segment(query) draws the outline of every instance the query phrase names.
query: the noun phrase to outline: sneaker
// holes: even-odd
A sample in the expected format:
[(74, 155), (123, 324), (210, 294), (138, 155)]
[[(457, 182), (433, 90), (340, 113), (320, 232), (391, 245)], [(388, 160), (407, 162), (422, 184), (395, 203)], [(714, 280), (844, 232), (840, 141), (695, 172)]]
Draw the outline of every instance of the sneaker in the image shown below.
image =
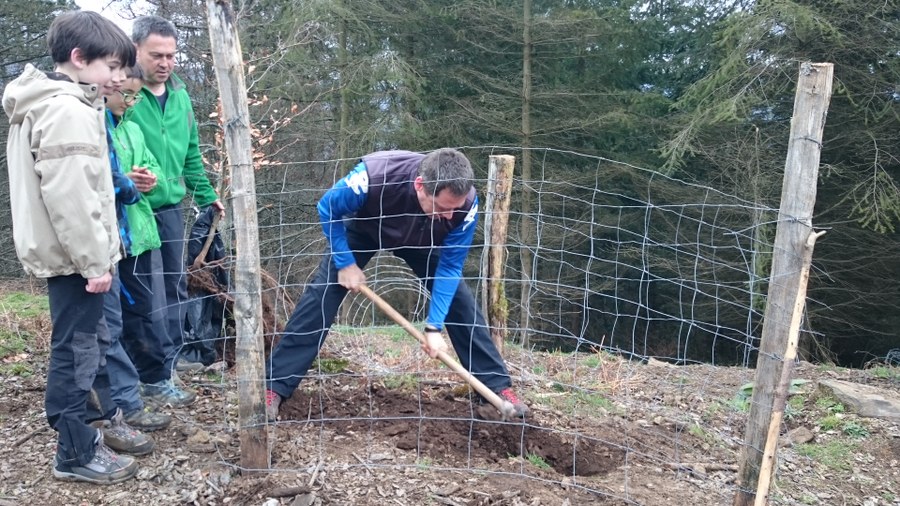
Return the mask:
[(179, 357), (175, 365), (175, 370), (178, 372), (197, 372), (204, 369), (206, 367), (203, 363), (197, 362), (193, 362), (181, 357)]
[(268, 420), (272, 421), (276, 421), (279, 411), (280, 405), (282, 401), (282, 397), (278, 394), (271, 390), (266, 390), (266, 411)]
[(147, 384), (141, 384), (141, 395), (145, 403), (155, 405), (168, 405), (174, 407), (183, 407), (191, 404), (196, 399), (196, 394), (190, 390), (177, 388), (171, 378), (157, 383)]
[(67, 481), (81, 481), (99, 484), (116, 484), (127, 480), (135, 476), (138, 470), (138, 465), (134, 458), (122, 455), (118, 455), (105, 445), (102, 440), (97, 445), (94, 457), (89, 463), (83, 466), (71, 466), (60, 464), (58, 456), (54, 458), (53, 474), (55, 478)]
[(91, 426), (101, 429), (104, 443), (110, 448), (118, 452), (139, 456), (148, 454), (153, 451), (155, 445), (154, 440), (130, 426), (124, 420), (124, 415), (121, 409), (117, 409), (115, 415), (109, 420), (103, 420), (92, 422)]
[(126, 414), (124, 418), (125, 423), (144, 432), (150, 432), (160, 430), (168, 427), (171, 421), (171, 416), (167, 414), (159, 413), (153, 411), (147, 406), (142, 409), (138, 409)]
[(529, 409), (523, 401), (518, 398), (512, 388), (508, 387), (496, 393), (500, 396), (500, 398), (511, 403), (514, 409), (514, 413), (516, 417), (523, 418), (528, 415)]

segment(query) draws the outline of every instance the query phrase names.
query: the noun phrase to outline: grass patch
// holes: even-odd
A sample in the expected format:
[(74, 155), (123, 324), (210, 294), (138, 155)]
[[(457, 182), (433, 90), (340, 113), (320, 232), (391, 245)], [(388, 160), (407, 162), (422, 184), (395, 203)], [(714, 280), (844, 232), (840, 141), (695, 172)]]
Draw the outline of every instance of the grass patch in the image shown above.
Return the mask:
[(589, 368), (593, 369), (599, 367), (602, 363), (602, 361), (598, 355), (592, 355), (583, 360), (582, 365)]
[(883, 365), (881, 366), (877, 366), (870, 369), (870, 373), (877, 378), (889, 380), (900, 380), (900, 367), (887, 366)]
[(320, 371), (329, 374), (336, 374), (344, 372), (349, 365), (349, 360), (340, 358), (321, 357), (317, 357), (311, 369)]
[(841, 424), (841, 420), (836, 414), (831, 414), (819, 420), (818, 425), (822, 431), (831, 431), (837, 429)]
[(23, 332), (17, 332), (6, 329), (0, 329), (0, 359), (4, 359), (24, 353), (28, 346), (30, 339), (29, 333)]
[(848, 421), (843, 424), (841, 428), (842, 433), (846, 435), (854, 438), (861, 439), (867, 437), (869, 433), (868, 429), (863, 425), (859, 423), (851, 421)]
[(0, 364), (0, 376), (15, 376), (28, 377), (32, 376), (34, 372), (30, 364), (26, 362), (16, 362), (18, 363)]
[(546, 470), (550, 470), (552, 468), (549, 463), (544, 460), (542, 456), (532, 453), (526, 454), (526, 460), (531, 464), (540, 469)]
[[(11, 292), (0, 296), (0, 320), (3, 324), (0, 328), (0, 359), (5, 359), (22, 354), (32, 346), (36, 337), (35, 333), (41, 332), (42, 322), (49, 322), (49, 301), (47, 296), (41, 295), (35, 295), (19, 292)], [(20, 368), (18, 373), (24, 372)], [(10, 368), (4, 368), (5, 372)]]
[(42, 317), (49, 316), (49, 300), (47, 296), (43, 295), (33, 295), (20, 292), (13, 292), (0, 296), (0, 313), (7, 316), (13, 316), (18, 319), (32, 319)]
[(396, 375), (391, 375), (383, 377), (383, 383), (386, 388), (393, 390), (409, 391), (417, 389), (417, 380), (416, 376), (409, 374), (398, 374)]
[(832, 441), (823, 445), (813, 444), (803, 444), (797, 445), (797, 450), (800, 455), (807, 457), (816, 462), (830, 469), (844, 471), (850, 470), (851, 466), (851, 454), (858, 449), (858, 444), (839, 441)]

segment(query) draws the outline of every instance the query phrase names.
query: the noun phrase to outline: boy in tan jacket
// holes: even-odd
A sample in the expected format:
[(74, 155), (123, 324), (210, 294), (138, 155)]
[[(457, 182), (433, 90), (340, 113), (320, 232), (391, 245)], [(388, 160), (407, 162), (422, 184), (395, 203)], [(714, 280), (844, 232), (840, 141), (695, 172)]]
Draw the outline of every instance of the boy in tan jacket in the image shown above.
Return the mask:
[(45, 401), (48, 422), (59, 434), (53, 473), (56, 478), (104, 484), (124, 481), (135, 475), (138, 464), (130, 457), (118, 455), (104, 445), (100, 431), (85, 422), (86, 403), (94, 380), (109, 345), (108, 331), (102, 322), (104, 293), (110, 288), (114, 266), (121, 256), (104, 120), (103, 94), (113, 91), (125, 79), (124, 68), (135, 64), (135, 51), (128, 37), (110, 21), (93, 12), (75, 11), (62, 14), (52, 22), (47, 38), (56, 71), (44, 73), (29, 65), (4, 91), (2, 103), (10, 122), (7, 150), (14, 240), (18, 257), (28, 273), (47, 280), (52, 323), (50, 360)]

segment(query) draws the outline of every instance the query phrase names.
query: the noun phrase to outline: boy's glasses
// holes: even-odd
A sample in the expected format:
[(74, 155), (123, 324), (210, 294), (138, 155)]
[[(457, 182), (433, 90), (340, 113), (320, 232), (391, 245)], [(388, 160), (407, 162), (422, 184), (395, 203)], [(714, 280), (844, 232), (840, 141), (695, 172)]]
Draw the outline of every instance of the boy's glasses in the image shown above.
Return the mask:
[(134, 105), (142, 100), (143, 96), (139, 93), (132, 93), (121, 91), (119, 92), (123, 99), (124, 104), (130, 106)]

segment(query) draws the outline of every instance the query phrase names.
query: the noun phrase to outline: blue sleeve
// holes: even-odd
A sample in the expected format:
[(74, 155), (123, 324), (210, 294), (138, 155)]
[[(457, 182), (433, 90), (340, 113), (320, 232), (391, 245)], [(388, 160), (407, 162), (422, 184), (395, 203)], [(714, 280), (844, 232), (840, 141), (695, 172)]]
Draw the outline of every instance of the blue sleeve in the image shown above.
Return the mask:
[(119, 171), (113, 170), (112, 175), (115, 192), (115, 198), (121, 203), (127, 205), (135, 204), (140, 201), (141, 195), (131, 179)]
[(441, 248), (441, 252), (431, 292), (431, 302), (426, 323), (442, 329), (451, 302), (461, 281), (462, 269), (474, 236), (478, 219), (478, 200), (476, 196), (472, 207), (463, 222), (448, 234)]
[(335, 265), (339, 270), (354, 264), (355, 260), (346, 238), (346, 229), (343, 221), (344, 217), (354, 213), (363, 207), (368, 195), (368, 176), (365, 164), (360, 161), (349, 174), (337, 182), (320, 200), (317, 206), (324, 234), (329, 243)]

